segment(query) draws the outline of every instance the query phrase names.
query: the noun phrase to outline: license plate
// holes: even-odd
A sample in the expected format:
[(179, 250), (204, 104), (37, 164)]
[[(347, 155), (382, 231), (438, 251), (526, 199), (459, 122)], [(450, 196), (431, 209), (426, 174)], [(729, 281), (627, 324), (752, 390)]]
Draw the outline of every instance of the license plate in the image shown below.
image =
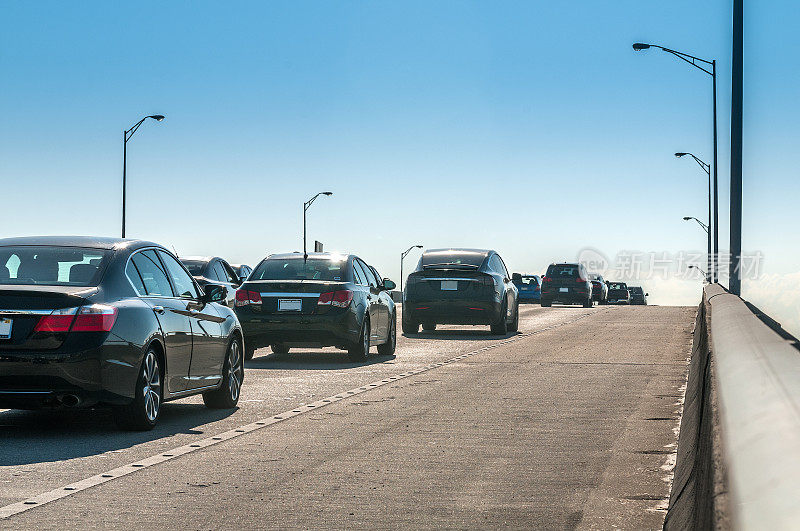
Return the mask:
[(279, 299), (278, 304), (278, 311), (302, 311), (302, 300), (298, 299)]
[(562, 287), (558, 290), (561, 292), (569, 292), (569, 288), (565, 287)]
[(441, 290), (444, 291), (454, 291), (458, 290), (458, 281), (454, 280), (444, 280), (446, 281), (441, 281)]
[(11, 319), (4, 318), (0, 318), (0, 339), (10, 339), (11, 337), (12, 323)]

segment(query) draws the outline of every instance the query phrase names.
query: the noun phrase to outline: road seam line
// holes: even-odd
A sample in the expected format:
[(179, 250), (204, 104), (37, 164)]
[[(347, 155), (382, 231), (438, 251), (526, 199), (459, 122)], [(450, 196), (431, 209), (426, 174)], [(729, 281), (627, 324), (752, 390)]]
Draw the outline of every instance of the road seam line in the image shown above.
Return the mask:
[(441, 362), (437, 362), (324, 398), (315, 402), (297, 407), (285, 412), (276, 414), (204, 439), (177, 447), (120, 467), (115, 468), (0, 508), (0, 520), (5, 520), (13, 516), (67, 497), (94, 487), (151, 467), (218, 444), (290, 419), (300, 415), (346, 399), (413, 376), (436, 369), (532, 336), (577, 322), (593, 314), (586, 313), (575, 319), (526, 333), (520, 333), (512, 337), (451, 358)]

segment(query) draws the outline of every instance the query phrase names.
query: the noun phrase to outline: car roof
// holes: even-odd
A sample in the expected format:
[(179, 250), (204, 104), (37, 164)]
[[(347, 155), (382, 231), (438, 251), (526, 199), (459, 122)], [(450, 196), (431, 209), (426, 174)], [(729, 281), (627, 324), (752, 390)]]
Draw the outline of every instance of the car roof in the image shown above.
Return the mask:
[(16, 237), (0, 239), (0, 246), (43, 246), (66, 247), (81, 247), (110, 250), (129, 249), (136, 249), (144, 247), (156, 247), (165, 248), (162, 245), (145, 240), (102, 237), (86, 236), (29, 236), (27, 237)]
[(207, 263), (219, 257), (205, 256), (182, 256), (178, 258), (182, 261), (203, 262)]
[[(347, 259), (354, 256), (346, 253), (328, 252), (309, 252), (307, 254), (308, 258), (320, 259), (339, 260), (339, 261)], [(280, 253), (269, 255), (266, 259), (303, 259), (303, 253), (297, 252), (291, 253)]]
[(450, 252), (455, 253), (462, 252), (466, 252), (482, 254), (487, 255), (496, 251), (491, 250), (471, 248), (440, 248), (436, 249), (426, 249), (423, 254), (431, 253)]

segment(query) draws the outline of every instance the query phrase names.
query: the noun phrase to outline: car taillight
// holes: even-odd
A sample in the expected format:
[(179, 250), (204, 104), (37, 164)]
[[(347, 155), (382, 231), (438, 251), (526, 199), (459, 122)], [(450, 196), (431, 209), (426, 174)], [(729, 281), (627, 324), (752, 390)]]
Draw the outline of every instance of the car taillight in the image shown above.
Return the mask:
[(98, 304), (88, 306), (54, 310), (48, 315), (41, 318), (34, 329), (35, 332), (63, 333), (70, 332), (107, 332), (111, 330), (117, 317), (117, 308)]
[(252, 304), (262, 304), (262, 299), (260, 293), (253, 291), (240, 289), (236, 291), (236, 296), (235, 305), (240, 307)]
[(587, 281), (585, 279), (578, 277), (576, 280), (577, 283), (586, 283)]
[(552, 282), (552, 278), (546, 276), (542, 278), (542, 282), (544, 283), (547, 283)]
[(328, 306), (329, 305), (342, 308), (348, 307), (352, 301), (353, 297), (353, 292), (349, 290), (339, 290), (320, 294), (318, 301), (318, 305)]
[(109, 306), (98, 304), (82, 307), (78, 312), (71, 330), (73, 332), (108, 332), (112, 329), (116, 319), (118, 311), (116, 307)]
[(61, 333), (68, 332), (75, 316), (79, 308), (55, 309), (48, 315), (41, 318), (35, 327), (33, 332), (40, 332)]

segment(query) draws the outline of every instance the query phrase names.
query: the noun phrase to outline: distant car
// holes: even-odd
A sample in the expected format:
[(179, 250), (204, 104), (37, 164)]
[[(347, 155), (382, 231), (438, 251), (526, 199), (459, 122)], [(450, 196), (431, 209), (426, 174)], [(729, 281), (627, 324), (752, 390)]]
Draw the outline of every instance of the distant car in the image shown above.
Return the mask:
[(408, 277), (402, 316), (403, 333), (412, 334), (419, 332), (420, 324), (425, 331), (434, 331), (437, 324), (490, 325), (492, 334), (505, 335), (508, 331), (517, 332), (519, 323), (519, 301), (518, 290), (512, 281), (502, 258), (493, 250), (452, 248), (424, 250), (415, 270)]
[(519, 299), (521, 303), (526, 302), (531, 302), (536, 303), (540, 302), (541, 294), (541, 277), (537, 275), (531, 275), (515, 273), (512, 276), (512, 280), (519, 292)]
[(250, 266), (243, 264), (231, 264), (231, 266), (234, 270), (240, 280), (243, 282), (247, 279), (252, 272), (252, 268)]
[(163, 402), (202, 393), (205, 404), (213, 408), (233, 408), (237, 404), (244, 376), (242, 333), (233, 310), (217, 303), (225, 297), (226, 287), (208, 284), (203, 291), (181, 264), (165, 247), (147, 241), (84, 237), (29, 237), (0, 240), (0, 408), (34, 409), (43, 408), (89, 408), (98, 404), (110, 406), (120, 427), (139, 430), (153, 429), (160, 416)]
[(601, 274), (591, 274), (589, 275), (592, 286), (592, 292), (593, 300), (597, 301), (599, 305), (607, 304), (608, 300), (608, 287), (605, 280)]
[(630, 304), (630, 294), (626, 284), (621, 282), (608, 282), (608, 304)]
[(217, 257), (183, 257), (179, 259), (189, 271), (201, 287), (210, 284), (216, 284), (226, 286), (228, 292), (226, 298), (222, 303), (233, 309), (235, 302), (235, 294), (236, 290), (242, 283), (238, 275), (233, 268), (224, 259)]
[(548, 308), (555, 302), (566, 304), (580, 304), (588, 308), (593, 306), (593, 297), (592, 284), (589, 279), (589, 275), (584, 266), (578, 263), (554, 263), (549, 266), (546, 274), (542, 281), (541, 305)]
[(644, 292), (643, 287), (632, 286), (628, 286), (628, 290), (630, 294), (630, 304), (637, 305), (647, 305), (647, 297), (649, 294)]
[(396, 347), (396, 310), (390, 294), (396, 284), (388, 279), (381, 279), (376, 270), (357, 256), (331, 253), (309, 253), (306, 257), (299, 253), (270, 255), (257, 265), (248, 279), (236, 293), (236, 311), (244, 331), (246, 349), (245, 358), (252, 359), (255, 350), (269, 345), (275, 355), (286, 355), (291, 347), (319, 347), (332, 346), (348, 351), (352, 360), (365, 360), (373, 344), (377, 346), (378, 352), (383, 355), (393, 355)]

